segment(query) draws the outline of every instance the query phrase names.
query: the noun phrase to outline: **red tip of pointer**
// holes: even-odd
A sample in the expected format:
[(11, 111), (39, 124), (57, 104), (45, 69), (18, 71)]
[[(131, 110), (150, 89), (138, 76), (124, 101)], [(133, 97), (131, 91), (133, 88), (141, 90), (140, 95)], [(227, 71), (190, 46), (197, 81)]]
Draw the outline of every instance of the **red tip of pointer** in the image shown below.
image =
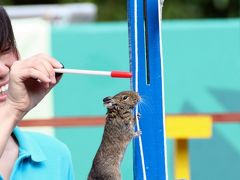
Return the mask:
[(130, 72), (115, 71), (112, 71), (111, 73), (111, 77), (118, 78), (131, 78), (132, 77), (132, 73)]

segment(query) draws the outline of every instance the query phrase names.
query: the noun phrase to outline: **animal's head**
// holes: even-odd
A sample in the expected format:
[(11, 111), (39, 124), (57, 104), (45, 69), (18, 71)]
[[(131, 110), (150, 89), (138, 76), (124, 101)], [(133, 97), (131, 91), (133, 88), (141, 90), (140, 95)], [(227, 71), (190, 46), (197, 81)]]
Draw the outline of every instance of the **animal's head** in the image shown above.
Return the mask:
[(131, 91), (123, 91), (112, 97), (110, 96), (104, 98), (103, 101), (105, 106), (109, 109), (121, 109), (119, 110), (128, 109), (133, 109), (140, 99), (140, 97), (137, 92)]

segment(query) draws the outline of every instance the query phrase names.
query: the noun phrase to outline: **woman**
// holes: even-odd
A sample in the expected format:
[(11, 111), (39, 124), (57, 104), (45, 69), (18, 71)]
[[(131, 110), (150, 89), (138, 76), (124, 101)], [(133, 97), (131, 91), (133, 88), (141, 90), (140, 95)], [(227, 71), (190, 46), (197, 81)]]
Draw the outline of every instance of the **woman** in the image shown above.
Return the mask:
[(19, 60), (19, 55), (16, 47), (15, 40), (10, 20), (4, 8), (0, 6), (0, 180), (2, 179), (6, 180), (11, 179), (16, 180), (20, 179), (27, 180), (58, 180), (73, 179), (71, 156), (68, 149), (62, 143), (55, 139), (47, 136), (35, 133), (30, 133), (22, 132), (16, 125), (24, 116), (27, 113), (41, 101), (44, 97), (57, 83), (61, 79), (55, 77), (54, 68), (61, 68), (62, 66), (58, 61), (48, 55), (42, 54), (36, 55), (25, 60)]

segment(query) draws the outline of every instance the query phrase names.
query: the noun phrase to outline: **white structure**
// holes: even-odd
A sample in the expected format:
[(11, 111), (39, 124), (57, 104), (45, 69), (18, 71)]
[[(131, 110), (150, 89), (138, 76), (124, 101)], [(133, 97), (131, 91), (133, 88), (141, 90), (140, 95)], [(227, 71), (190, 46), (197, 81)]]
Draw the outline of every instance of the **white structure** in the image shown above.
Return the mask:
[(11, 19), (20, 18), (29, 18), (38, 17), (49, 20), (52, 22), (56, 23), (65, 23), (82, 22), (86, 22), (93, 21), (96, 19), (97, 9), (96, 5), (92, 3), (71, 3), (73, 4), (45, 5), (32, 5), (10, 6), (4, 6), (9, 15)]

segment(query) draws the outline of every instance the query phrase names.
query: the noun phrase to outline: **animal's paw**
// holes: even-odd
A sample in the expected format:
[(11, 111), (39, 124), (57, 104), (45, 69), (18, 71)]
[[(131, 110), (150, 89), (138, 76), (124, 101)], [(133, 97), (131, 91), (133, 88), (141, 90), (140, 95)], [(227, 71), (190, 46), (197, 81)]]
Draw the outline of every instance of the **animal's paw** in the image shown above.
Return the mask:
[(142, 131), (140, 130), (135, 132), (134, 133), (134, 137), (137, 137), (141, 135), (142, 133)]
[(138, 111), (137, 116), (137, 118), (140, 119), (141, 115)]

